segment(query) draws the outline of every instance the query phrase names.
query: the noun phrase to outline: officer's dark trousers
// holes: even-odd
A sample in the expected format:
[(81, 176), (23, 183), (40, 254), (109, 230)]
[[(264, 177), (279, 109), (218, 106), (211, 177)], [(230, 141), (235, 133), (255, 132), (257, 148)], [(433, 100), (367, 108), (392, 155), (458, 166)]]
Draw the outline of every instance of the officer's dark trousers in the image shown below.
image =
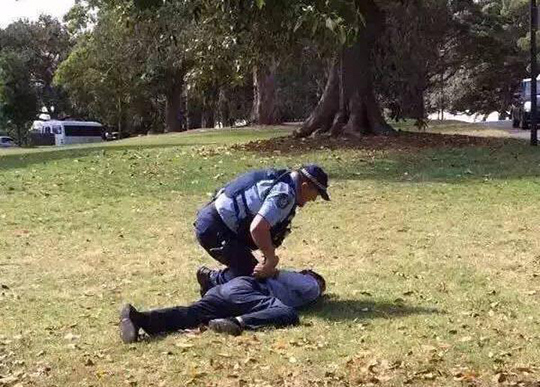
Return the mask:
[(238, 277), (223, 285), (219, 285), (209, 290), (202, 299), (187, 307), (179, 306), (170, 308), (153, 310), (141, 313), (137, 324), (149, 334), (155, 334), (197, 327), (201, 324), (207, 324), (211, 319), (233, 317), (241, 317), (246, 328), (255, 329), (265, 326), (274, 326), (279, 327), (297, 324), (299, 320), (296, 310), (283, 304), (279, 299), (271, 296), (265, 285), (252, 277)]
[(219, 215), (213, 202), (199, 211), (195, 226), (196, 236), (201, 246), (215, 259), (226, 266), (228, 269), (212, 272), (211, 279), (214, 285), (223, 284), (238, 276), (250, 276), (258, 262), (247, 245), (238, 239), (236, 235), (228, 228)]

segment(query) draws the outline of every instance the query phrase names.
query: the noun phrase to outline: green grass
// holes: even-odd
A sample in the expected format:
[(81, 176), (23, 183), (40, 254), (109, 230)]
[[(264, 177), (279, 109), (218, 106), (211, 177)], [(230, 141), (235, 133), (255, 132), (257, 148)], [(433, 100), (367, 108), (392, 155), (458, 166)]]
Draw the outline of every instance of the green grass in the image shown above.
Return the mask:
[[(143, 137), (89, 146), (11, 150), (0, 153), (0, 348), (0, 385), (45, 386), (177, 386), (181, 385), (258, 386), (359, 385), (373, 383), (384, 385), (486, 385), (539, 381), (540, 224), (540, 160), (537, 150), (517, 141), (500, 148), (422, 149), (414, 152), (353, 150), (255, 154), (229, 148), (232, 144), (284, 135), (291, 129), (275, 128), (267, 130), (233, 130)], [(187, 303), (198, 298), (194, 271), (201, 264), (215, 265), (194, 240), (192, 225), (197, 208), (205, 203), (211, 191), (242, 171), (259, 166), (297, 166), (305, 162), (320, 162), (331, 174), (331, 203), (315, 202), (296, 215), (293, 232), (279, 252), (283, 267), (314, 267), (328, 279), (328, 295), (318, 304), (302, 312), (302, 325), (288, 329), (247, 333), (235, 339), (208, 332), (172, 335), (129, 346), (121, 344), (117, 332), (118, 307), (126, 300), (143, 309)], [(477, 129), (465, 126), (448, 128), (434, 127), (434, 131), (473, 132)]]

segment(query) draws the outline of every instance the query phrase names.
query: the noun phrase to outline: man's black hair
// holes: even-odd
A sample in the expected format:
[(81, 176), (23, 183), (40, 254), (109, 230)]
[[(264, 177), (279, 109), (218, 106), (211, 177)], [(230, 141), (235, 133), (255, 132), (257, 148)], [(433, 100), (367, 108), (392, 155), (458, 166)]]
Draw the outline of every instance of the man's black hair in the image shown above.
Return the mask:
[(308, 269), (304, 270), (303, 269), (300, 273), (309, 275), (315, 278), (320, 284), (321, 289), (321, 295), (326, 289), (326, 282), (324, 278), (324, 277), (312, 270)]

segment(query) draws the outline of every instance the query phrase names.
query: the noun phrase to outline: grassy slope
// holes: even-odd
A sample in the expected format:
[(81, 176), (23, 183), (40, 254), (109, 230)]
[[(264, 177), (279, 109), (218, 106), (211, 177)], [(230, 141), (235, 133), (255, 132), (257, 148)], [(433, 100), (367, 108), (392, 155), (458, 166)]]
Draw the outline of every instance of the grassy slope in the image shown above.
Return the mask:
[[(353, 150), (260, 154), (228, 149), (230, 144), (285, 134), (287, 129), (250, 131), (222, 131), (137, 138), (108, 144), (60, 149), (12, 150), (0, 154), (0, 285), (0, 378), (0, 384), (113, 386), (126, 385), (338, 385), (381, 382), (385, 385), (461, 385), (464, 381), (488, 386), (500, 381), (537, 380), (540, 355), (538, 348), (539, 246), (540, 216), (537, 210), (540, 164), (536, 150), (516, 142), (504, 148), (425, 149), (417, 152), (368, 151)], [(319, 162), (328, 169), (332, 178), (332, 203), (313, 203), (296, 217), (294, 231), (279, 253), (285, 267), (313, 266), (329, 280), (329, 295), (324, 301), (304, 312), (301, 327), (246, 334), (238, 338), (227, 338), (210, 333), (173, 335), (132, 346), (120, 345), (116, 326), (118, 306), (126, 299), (143, 308), (183, 304), (198, 298), (194, 271), (201, 263), (214, 264), (196, 244), (191, 227), (196, 211), (213, 189), (247, 168), (272, 165), (296, 166), (306, 161)]]

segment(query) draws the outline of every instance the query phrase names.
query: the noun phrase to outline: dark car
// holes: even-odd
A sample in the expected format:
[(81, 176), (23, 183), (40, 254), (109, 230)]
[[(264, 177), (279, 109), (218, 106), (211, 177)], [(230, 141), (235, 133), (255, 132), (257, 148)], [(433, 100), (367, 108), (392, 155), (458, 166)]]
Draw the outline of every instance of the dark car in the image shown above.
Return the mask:
[(107, 141), (112, 141), (130, 137), (128, 133), (122, 133), (118, 131), (106, 131), (104, 134), (104, 139)]
[(11, 137), (7, 136), (0, 136), (0, 148), (6, 148), (17, 147), (17, 145)]
[(108, 141), (118, 140), (120, 137), (119, 132), (107, 132), (109, 131), (105, 132), (104, 137), (105, 140)]

